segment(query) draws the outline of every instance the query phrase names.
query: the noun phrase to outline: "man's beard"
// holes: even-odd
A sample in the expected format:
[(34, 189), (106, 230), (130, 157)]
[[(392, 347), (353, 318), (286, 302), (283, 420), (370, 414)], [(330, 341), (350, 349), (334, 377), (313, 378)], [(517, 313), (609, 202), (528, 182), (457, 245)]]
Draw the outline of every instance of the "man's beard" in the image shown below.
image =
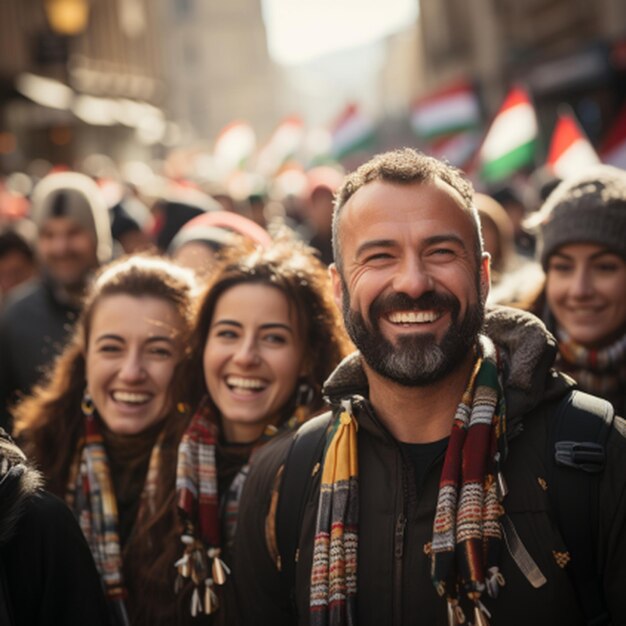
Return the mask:
[[(349, 335), (367, 363), (375, 372), (403, 386), (411, 387), (427, 385), (444, 378), (461, 364), (475, 344), (484, 320), (484, 309), (480, 300), (469, 306), (463, 319), (459, 323), (460, 302), (452, 295), (429, 292), (414, 300), (403, 293), (395, 293), (384, 297), (380, 296), (370, 305), (369, 318), (371, 324), (367, 325), (360, 312), (351, 310), (347, 290), (344, 284), (342, 302), (344, 322)], [(386, 338), (380, 330), (379, 321), (382, 315), (394, 311), (421, 311), (435, 311), (439, 314), (450, 313), (451, 325), (442, 339), (438, 343), (433, 333), (407, 333), (397, 337), (395, 345)]]

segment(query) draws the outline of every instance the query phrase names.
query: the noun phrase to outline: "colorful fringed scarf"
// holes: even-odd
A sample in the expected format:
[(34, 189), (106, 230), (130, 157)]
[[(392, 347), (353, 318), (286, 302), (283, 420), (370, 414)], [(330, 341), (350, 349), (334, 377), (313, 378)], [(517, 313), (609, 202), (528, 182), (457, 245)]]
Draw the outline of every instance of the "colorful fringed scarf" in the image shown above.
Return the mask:
[[(501, 501), (505, 494), (505, 487), (498, 466), (506, 451), (504, 398), (498, 376), (496, 348), (487, 337), (480, 336), (481, 357), (477, 359), (471, 378), (456, 413), (441, 478), (432, 540), (432, 579), (439, 593), (448, 599), (450, 626), (467, 621), (464, 611), (472, 610), (475, 625), (486, 625), (486, 609), (479, 599), (485, 588), (494, 596), (503, 580), (498, 568), (501, 537), (499, 519), (503, 512)], [(356, 625), (357, 558), (358, 538), (358, 486), (357, 423), (348, 400), (328, 433), (322, 473), (312, 564), (310, 603), (310, 618), (312, 626)]]
[(433, 532), (431, 572), (433, 582), (439, 594), (447, 598), (450, 625), (464, 623), (469, 609), (475, 625), (485, 624), (487, 611), (480, 599), (485, 587), (493, 597), (504, 580), (498, 569), (502, 536), (499, 520), (504, 511), (501, 502), (506, 490), (499, 468), (500, 461), (506, 454), (504, 395), (499, 381), (496, 351), (493, 342), (481, 335), (480, 342), (482, 356), (478, 358), (461, 402), (456, 412), (441, 475)]
[[(244, 465), (233, 480), (227, 493), (221, 496), (218, 492), (217, 460), (218, 428), (206, 398), (198, 408), (181, 440), (178, 451), (176, 487), (178, 507), (183, 524), (183, 532), (181, 539), (184, 545), (183, 554), (176, 564), (178, 572), (176, 589), (181, 590), (185, 579), (191, 579), (194, 586), (191, 599), (191, 614), (195, 616), (202, 613), (211, 614), (218, 609), (219, 601), (215, 586), (224, 584), (230, 571), (220, 556), (223, 539), (220, 535), (221, 520), (225, 520), (223, 526), (228, 537), (234, 534), (240, 498), (248, 471), (248, 464)], [(256, 443), (256, 447), (263, 445), (266, 441), (285, 429), (294, 429), (298, 423), (292, 418), (279, 429), (270, 425)]]
[(626, 387), (626, 334), (612, 344), (602, 349), (587, 349), (573, 341), (565, 330), (559, 328), (556, 332), (559, 344), (559, 349), (562, 369), (572, 376), (585, 391), (602, 396), (617, 392)]
[(310, 599), (311, 626), (355, 624), (355, 604), (357, 583), (358, 505), (358, 479), (357, 424), (348, 401), (342, 412), (329, 431), (323, 466), (314, 544)]
[(218, 607), (214, 584), (222, 585), (225, 581), (227, 568), (220, 558), (220, 541), (218, 507), (217, 467), (216, 462), (217, 428), (210, 420), (207, 405), (204, 401), (197, 410), (181, 440), (178, 451), (176, 486), (178, 507), (182, 518), (184, 531), (181, 537), (184, 547), (183, 555), (175, 564), (178, 570), (176, 590), (181, 589), (184, 579), (190, 578), (194, 585), (191, 602), (191, 614), (195, 616), (203, 612), (207, 614), (213, 613)]
[[(83, 533), (89, 545), (99, 572), (103, 581), (106, 595), (114, 615), (115, 623), (125, 626), (129, 624), (125, 601), (127, 595), (122, 574), (122, 557), (118, 529), (118, 511), (104, 442), (95, 414), (85, 415), (85, 434), (79, 445), (75, 459), (70, 469), (66, 498), (66, 502), (76, 515)], [(141, 498), (138, 517), (154, 509), (154, 496), (156, 489), (161, 447), (160, 436), (151, 453), (147, 475)]]

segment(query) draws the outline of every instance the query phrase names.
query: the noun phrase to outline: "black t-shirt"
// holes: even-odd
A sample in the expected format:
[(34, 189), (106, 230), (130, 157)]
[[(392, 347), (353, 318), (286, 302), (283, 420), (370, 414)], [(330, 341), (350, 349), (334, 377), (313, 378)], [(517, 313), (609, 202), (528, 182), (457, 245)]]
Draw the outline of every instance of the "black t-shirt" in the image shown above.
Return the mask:
[(422, 444), (400, 442), (400, 446), (406, 455), (411, 460), (415, 474), (415, 483), (419, 492), (424, 479), (430, 467), (445, 453), (450, 438), (448, 437), (438, 441)]

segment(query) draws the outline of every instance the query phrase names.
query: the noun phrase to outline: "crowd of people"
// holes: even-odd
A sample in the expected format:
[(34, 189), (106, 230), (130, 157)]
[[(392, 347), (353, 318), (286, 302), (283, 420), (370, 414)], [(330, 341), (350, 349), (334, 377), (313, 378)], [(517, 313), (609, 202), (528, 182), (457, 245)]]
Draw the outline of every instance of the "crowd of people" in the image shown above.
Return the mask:
[(78, 172), (52, 172), (35, 184), (23, 214), (0, 232), (0, 502), (0, 623), (9, 625), (104, 624), (111, 626), (234, 624), (448, 624), (619, 624), (626, 612), (622, 583), (626, 580), (626, 307), (626, 171), (603, 165), (560, 183), (523, 225), (514, 222), (502, 194), (477, 193), (461, 171), (410, 148), (377, 155), (347, 176), (321, 168), (310, 176), (306, 211), (278, 210), (242, 213), (233, 204), (186, 185), (148, 205), (132, 194), (107, 195), (103, 182)]

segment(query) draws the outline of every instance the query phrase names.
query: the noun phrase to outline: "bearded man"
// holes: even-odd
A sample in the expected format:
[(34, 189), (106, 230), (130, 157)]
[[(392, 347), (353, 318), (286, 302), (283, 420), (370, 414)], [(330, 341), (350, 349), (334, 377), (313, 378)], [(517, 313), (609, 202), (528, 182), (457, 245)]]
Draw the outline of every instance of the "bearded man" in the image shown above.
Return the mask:
[[(241, 503), (235, 549), (234, 575), (244, 624), (379, 625), (534, 624), (587, 624), (583, 602), (567, 569), (569, 557), (548, 496), (551, 457), (548, 453), (548, 426), (564, 398), (571, 397), (574, 381), (553, 371), (555, 341), (535, 317), (508, 308), (484, 311), (489, 288), (489, 256), (484, 252), (471, 184), (457, 170), (411, 149), (378, 155), (346, 178), (336, 197), (333, 225), (334, 265), (330, 267), (335, 297), (357, 351), (341, 363), (324, 386), (332, 412), (315, 420), (327, 425), (320, 462), (307, 469), (295, 555), (284, 553), (279, 502), (295, 468), (291, 461), (284, 463), (293, 441), (276, 440), (255, 458)], [(614, 418), (608, 439), (606, 464), (595, 504), (599, 530), (593, 540), (604, 618), (619, 622), (626, 613), (626, 602), (618, 581), (626, 580), (626, 534), (622, 532), (626, 518), (626, 428), (622, 418)], [(293, 580), (285, 578), (287, 560), (295, 559)]]

